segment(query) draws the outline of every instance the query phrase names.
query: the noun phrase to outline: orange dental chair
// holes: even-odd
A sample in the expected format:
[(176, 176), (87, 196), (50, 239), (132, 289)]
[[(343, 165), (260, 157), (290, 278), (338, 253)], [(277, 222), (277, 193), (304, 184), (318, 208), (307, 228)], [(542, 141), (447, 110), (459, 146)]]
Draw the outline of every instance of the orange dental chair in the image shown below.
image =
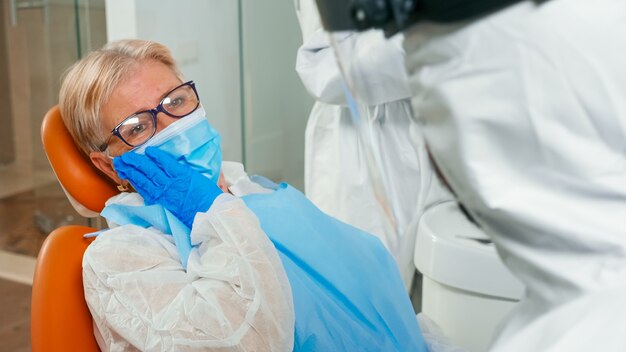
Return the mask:
[[(93, 332), (92, 319), (84, 298), (82, 279), (82, 258), (84, 252), (93, 239), (82, 238), (84, 234), (97, 231), (93, 228), (84, 226), (63, 226), (50, 233), (44, 242), (38, 256), (32, 288), (31, 319), (31, 336), (32, 352), (43, 351), (99, 351)], [(43, 145), (49, 161), (70, 202), (81, 215), (96, 216), (103, 208), (107, 199), (119, 193), (115, 185), (97, 170), (75, 145), (61, 118), (60, 110), (55, 106), (45, 115), (41, 130)]]

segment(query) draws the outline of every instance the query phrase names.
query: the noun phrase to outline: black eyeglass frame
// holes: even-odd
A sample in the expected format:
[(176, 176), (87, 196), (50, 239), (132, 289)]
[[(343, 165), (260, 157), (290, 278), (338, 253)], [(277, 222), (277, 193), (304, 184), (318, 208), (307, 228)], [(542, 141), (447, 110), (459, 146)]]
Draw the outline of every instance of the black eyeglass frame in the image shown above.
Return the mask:
[[(157, 128), (157, 114), (160, 112), (164, 113), (169, 116), (178, 119), (187, 116), (197, 109), (200, 104), (200, 99), (194, 83), (193, 81), (188, 81), (177, 86), (166, 93), (164, 97), (155, 108), (136, 112), (125, 118), (111, 130), (111, 134), (107, 139), (107, 141), (98, 149), (103, 153), (108, 147), (111, 137), (115, 136), (127, 145), (131, 147), (137, 147), (147, 142), (155, 135)], [(133, 145), (127, 142), (122, 136), (119, 131), (119, 128), (128, 120), (142, 113), (150, 113), (153, 120), (153, 130), (150, 136), (142, 143), (137, 145)], [(189, 113), (178, 116), (170, 113), (163, 108), (163, 103), (172, 92), (184, 86), (190, 86), (195, 94), (197, 101), (196, 105)]]

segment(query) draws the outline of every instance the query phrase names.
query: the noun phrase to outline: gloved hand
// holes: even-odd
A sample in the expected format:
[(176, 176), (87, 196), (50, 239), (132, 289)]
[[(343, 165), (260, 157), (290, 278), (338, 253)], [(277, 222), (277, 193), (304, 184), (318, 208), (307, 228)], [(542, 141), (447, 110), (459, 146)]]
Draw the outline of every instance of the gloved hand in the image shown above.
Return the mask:
[(133, 152), (128, 152), (118, 157), (114, 158), (113, 163), (120, 178), (128, 180), (144, 199), (147, 205), (156, 204), (162, 205), (190, 228), (197, 213), (207, 211), (215, 199), (223, 192), (215, 183), (190, 167), (177, 162), (171, 155), (154, 147), (147, 147), (144, 156)]

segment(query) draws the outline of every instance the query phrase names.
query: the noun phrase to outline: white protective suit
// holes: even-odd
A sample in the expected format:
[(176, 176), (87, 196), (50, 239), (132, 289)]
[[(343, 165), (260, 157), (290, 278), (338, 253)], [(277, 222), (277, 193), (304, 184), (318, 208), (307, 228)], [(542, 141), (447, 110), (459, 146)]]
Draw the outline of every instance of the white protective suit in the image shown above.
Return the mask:
[[(207, 212), (196, 216), (191, 233), (191, 243), (199, 246), (191, 251), (186, 272), (182, 269), (172, 237), (153, 229), (146, 229), (132, 225), (117, 226), (110, 223), (111, 229), (100, 234), (86, 251), (83, 260), (83, 280), (86, 299), (94, 321), (96, 339), (102, 351), (178, 351), (201, 350), (224, 351), (291, 351), (293, 347), (294, 313), (290, 286), (276, 250), (261, 228), (256, 217), (240, 199), (228, 194), (221, 194)], [(241, 166), (229, 166), (224, 162), (224, 173), (233, 193), (247, 193), (260, 187), (249, 182)], [(140, 205), (144, 202), (137, 193), (124, 193), (110, 199), (109, 204)]]
[(364, 157), (358, 129), (354, 124), (345, 100), (341, 77), (327, 33), (322, 29), (314, 0), (296, 0), (296, 10), (302, 31), (304, 45), (298, 50), (296, 69), (306, 89), (316, 100), (307, 124), (305, 140), (305, 192), (307, 197), (323, 211), (343, 221), (379, 237), (398, 263), (403, 280), (407, 286), (411, 283), (415, 269), (413, 257), (418, 221), (426, 207), (447, 197), (432, 172), (417, 124), (412, 116), (401, 35), (388, 42), (379, 30), (359, 34), (347, 33), (341, 37), (341, 46), (348, 52), (353, 52), (362, 71), (368, 72), (368, 81), (374, 82), (370, 95), (364, 100), (367, 105), (362, 119), (374, 136), (375, 158), (389, 204), (395, 218), (395, 228), (386, 227), (384, 213), (376, 201), (371, 179)]
[(423, 125), (426, 140), (436, 162), (460, 201), (492, 238), (505, 264), (527, 287), (525, 296), (501, 327), (492, 346), (492, 351), (626, 351), (626, 134), (626, 2), (622, 0), (553, 0), (539, 6), (528, 0), (474, 22), (456, 26), (417, 25), (406, 33), (405, 45), (415, 113)]

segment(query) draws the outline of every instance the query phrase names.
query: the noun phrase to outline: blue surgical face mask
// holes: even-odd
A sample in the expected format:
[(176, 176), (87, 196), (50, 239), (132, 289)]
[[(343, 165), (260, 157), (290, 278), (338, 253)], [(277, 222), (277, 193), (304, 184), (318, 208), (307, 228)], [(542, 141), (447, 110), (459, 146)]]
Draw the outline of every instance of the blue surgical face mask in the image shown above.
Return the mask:
[(144, 144), (131, 150), (133, 152), (140, 154), (144, 154), (146, 148), (150, 146), (155, 147), (172, 155), (180, 162), (190, 166), (195, 170), (203, 174), (211, 180), (217, 183), (219, 178), (222, 161), (222, 157), (220, 144), (221, 138), (219, 134), (208, 122), (205, 111), (201, 105), (196, 110), (189, 115), (176, 121), (162, 130)]

